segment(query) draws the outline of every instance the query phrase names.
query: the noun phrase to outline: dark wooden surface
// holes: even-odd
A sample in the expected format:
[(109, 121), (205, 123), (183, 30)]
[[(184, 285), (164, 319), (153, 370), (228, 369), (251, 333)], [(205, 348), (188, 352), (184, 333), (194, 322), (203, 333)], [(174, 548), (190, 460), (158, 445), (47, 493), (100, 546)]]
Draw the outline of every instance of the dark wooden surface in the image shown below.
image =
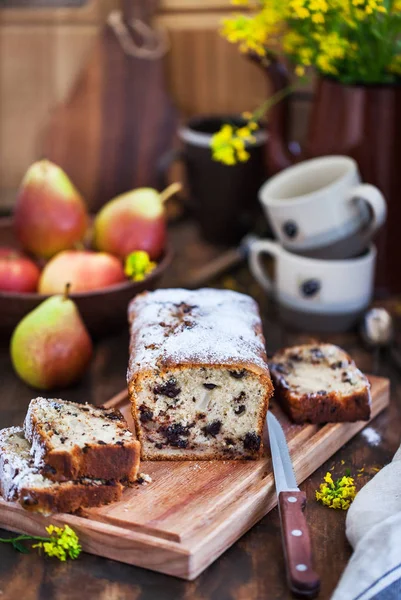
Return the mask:
[[(75, 562), (61, 563), (53, 559), (45, 559), (35, 554), (21, 555), (8, 546), (0, 544), (0, 600), (51, 600), (92, 600), (274, 600), (292, 598), (286, 587), (278, 513), (276, 508), (242, 538), (195, 581), (188, 582), (85, 554)], [(368, 440), (366, 434), (359, 434), (301, 486), (308, 499), (306, 515), (310, 528), (316, 568), (322, 579), (320, 599), (329, 598), (351, 554), (344, 532), (345, 513), (320, 506), (314, 499), (314, 493), (327, 470), (334, 466), (333, 475), (341, 475), (349, 467), (360, 488), (374, 475), (374, 468), (380, 468), (390, 461), (400, 441), (401, 421), (401, 376), (384, 355), (379, 362), (377, 374), (391, 378), (392, 391), (390, 408), (379, 416), (371, 426), (381, 439), (377, 445)], [(57, 394), (69, 400), (101, 404), (124, 387), (127, 361), (128, 333), (123, 331), (98, 343), (90, 370), (80, 385), (69, 390), (60, 390)], [(215, 284), (219, 286), (233, 286), (256, 297), (261, 304), (268, 352), (272, 353), (280, 346), (309, 340), (312, 336), (287, 330), (277, 321), (275, 309), (264, 297), (258, 286), (253, 283), (246, 268), (240, 266), (235, 272), (220, 278)], [(7, 347), (0, 348), (0, 427), (20, 424), (30, 400), (36, 394), (17, 379), (12, 370)], [(174, 227), (173, 239), (177, 255), (169, 274), (165, 277), (164, 285), (179, 285), (184, 283), (184, 275), (191, 267), (198, 266), (216, 254), (216, 249), (199, 243), (192, 227), (186, 224)], [(353, 333), (324, 337), (348, 349), (363, 370), (372, 371), (373, 357), (362, 348), (358, 335)], [(364, 469), (358, 478), (358, 469)], [(0, 535), (8, 534), (0, 529)]]

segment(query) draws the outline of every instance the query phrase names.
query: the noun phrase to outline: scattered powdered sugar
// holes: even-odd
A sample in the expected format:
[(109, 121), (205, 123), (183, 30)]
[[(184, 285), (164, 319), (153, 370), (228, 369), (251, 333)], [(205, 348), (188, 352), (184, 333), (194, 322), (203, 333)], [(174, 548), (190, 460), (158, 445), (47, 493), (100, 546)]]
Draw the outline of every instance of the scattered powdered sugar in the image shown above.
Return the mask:
[(162, 367), (165, 362), (176, 364), (194, 363), (204, 365), (217, 365), (248, 361), (265, 370), (267, 369), (263, 337), (259, 334), (261, 325), (257, 304), (251, 297), (229, 290), (205, 289), (200, 290), (162, 289), (140, 295), (131, 302), (129, 309), (129, 315), (131, 323), (131, 334), (134, 342), (135, 354), (131, 360), (128, 377), (144, 368)]
[(381, 436), (376, 430), (371, 427), (367, 427), (363, 429), (361, 433), (370, 446), (378, 446), (382, 439)]

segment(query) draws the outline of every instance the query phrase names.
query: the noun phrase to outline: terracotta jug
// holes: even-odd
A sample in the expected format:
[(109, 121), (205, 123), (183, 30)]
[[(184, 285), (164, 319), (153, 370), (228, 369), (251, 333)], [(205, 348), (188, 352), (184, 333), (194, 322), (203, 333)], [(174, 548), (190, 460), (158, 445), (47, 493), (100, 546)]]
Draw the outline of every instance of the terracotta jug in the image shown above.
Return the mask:
[[(345, 85), (329, 78), (319, 78), (317, 82), (306, 143), (300, 154), (291, 154), (288, 134), (290, 98), (288, 97), (270, 110), (269, 120), (268, 165), (270, 173), (277, 172), (300, 160), (328, 154), (346, 154), (357, 160), (364, 181), (376, 185), (384, 193), (388, 206), (387, 222), (375, 241), (379, 251), (376, 273), (376, 286), (379, 294), (401, 292), (401, 87), (401, 83), (392, 85)], [(275, 92), (289, 85), (285, 68), (280, 63), (271, 63), (266, 70)]]

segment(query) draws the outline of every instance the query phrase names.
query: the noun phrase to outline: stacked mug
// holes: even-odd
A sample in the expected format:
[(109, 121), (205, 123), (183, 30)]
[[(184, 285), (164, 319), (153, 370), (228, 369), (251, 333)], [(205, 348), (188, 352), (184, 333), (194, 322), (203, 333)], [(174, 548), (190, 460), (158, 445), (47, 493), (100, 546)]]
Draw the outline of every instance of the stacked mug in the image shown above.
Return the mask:
[[(309, 331), (343, 331), (350, 328), (360, 317), (371, 301), (373, 291), (376, 251), (372, 238), (386, 219), (386, 202), (380, 191), (372, 185), (362, 184), (357, 164), (352, 158), (345, 156), (328, 156), (306, 161), (289, 168), (268, 180), (259, 190), (259, 198), (268, 220), (278, 241), (258, 240), (251, 245), (249, 256), (249, 265), (254, 276), (267, 292), (277, 300), (282, 319), (290, 325)], [(274, 259), (274, 277), (269, 276), (262, 260), (262, 255), (268, 255)]]

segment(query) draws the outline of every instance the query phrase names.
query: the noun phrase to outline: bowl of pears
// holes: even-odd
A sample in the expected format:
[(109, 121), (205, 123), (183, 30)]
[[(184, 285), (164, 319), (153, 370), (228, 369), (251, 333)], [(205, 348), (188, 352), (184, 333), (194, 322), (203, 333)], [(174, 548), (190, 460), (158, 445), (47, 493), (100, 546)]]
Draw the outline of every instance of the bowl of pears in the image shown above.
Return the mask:
[(174, 184), (161, 193), (152, 188), (137, 188), (112, 199), (94, 216), (89, 216), (84, 200), (67, 175), (61, 168), (45, 159), (32, 165), (28, 170), (18, 191), (13, 216), (0, 218), (0, 331), (2, 338), (10, 336), (23, 319), (29, 317), (44, 323), (54, 321), (68, 323), (68, 312), (63, 314), (63, 302), (55, 302), (59, 313), (54, 315), (53, 303), (44, 303), (50, 297), (57, 296), (72, 301), (90, 335), (95, 338), (118, 331), (127, 321), (127, 305), (137, 293), (156, 288), (172, 257), (172, 252), (168, 246), (164, 202), (180, 188), (180, 184)]

